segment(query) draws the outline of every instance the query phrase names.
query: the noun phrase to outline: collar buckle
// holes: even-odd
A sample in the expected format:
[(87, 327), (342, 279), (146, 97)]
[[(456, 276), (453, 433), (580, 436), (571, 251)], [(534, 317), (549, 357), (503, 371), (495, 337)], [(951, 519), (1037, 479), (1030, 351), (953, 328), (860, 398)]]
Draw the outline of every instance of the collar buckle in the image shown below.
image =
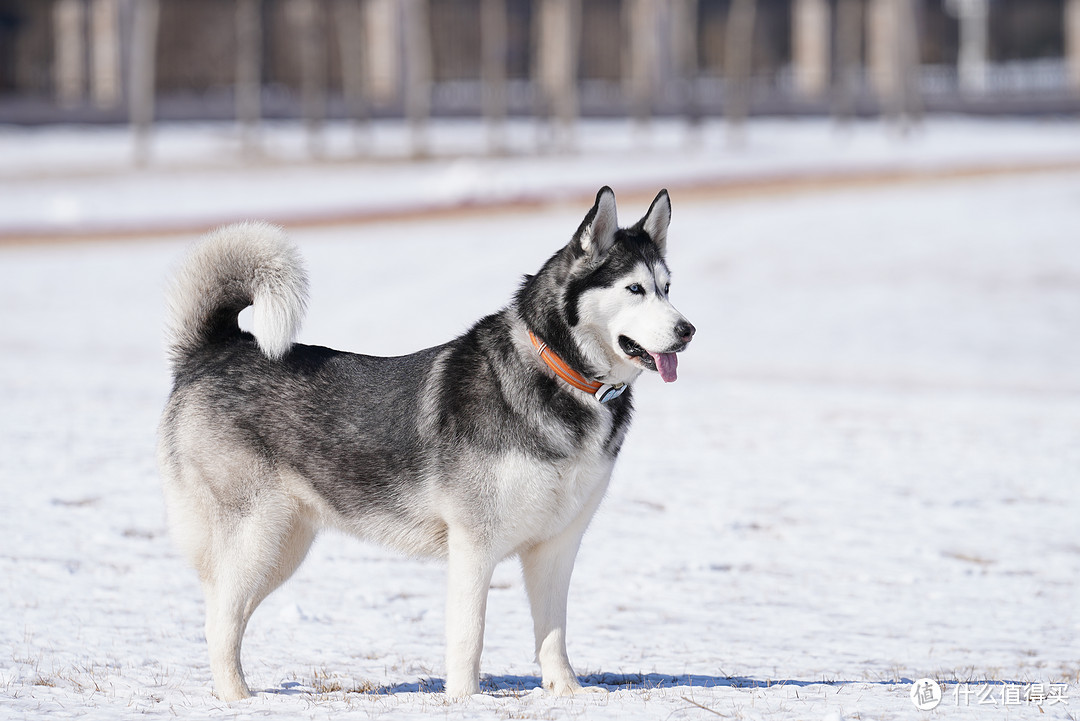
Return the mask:
[(594, 397), (602, 404), (615, 399), (621, 395), (627, 387), (625, 383), (616, 384), (614, 385), (605, 383), (594, 393)]

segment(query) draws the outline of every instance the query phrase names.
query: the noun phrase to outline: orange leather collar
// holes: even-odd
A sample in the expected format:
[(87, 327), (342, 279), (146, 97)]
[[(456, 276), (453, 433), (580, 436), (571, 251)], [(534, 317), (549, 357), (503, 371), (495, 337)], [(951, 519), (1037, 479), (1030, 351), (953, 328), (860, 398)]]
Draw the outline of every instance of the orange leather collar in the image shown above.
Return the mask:
[(626, 388), (625, 384), (613, 385), (589, 380), (573, 369), (545, 343), (539, 340), (530, 329), (529, 336), (539, 356), (558, 377), (573, 387), (594, 396), (600, 403), (605, 403), (619, 396)]

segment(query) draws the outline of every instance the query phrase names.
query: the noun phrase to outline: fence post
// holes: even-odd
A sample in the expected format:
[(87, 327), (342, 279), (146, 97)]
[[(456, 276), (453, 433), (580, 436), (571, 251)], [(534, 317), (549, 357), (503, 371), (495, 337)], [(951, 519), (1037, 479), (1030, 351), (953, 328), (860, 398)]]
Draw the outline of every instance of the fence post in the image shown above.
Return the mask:
[(112, 109), (117, 107), (121, 100), (121, 57), (119, 31), (119, 11), (118, 0), (94, 0), (91, 9), (91, 94), (95, 104), (100, 109)]
[(750, 81), (752, 65), (753, 35), (756, 11), (756, 0), (732, 0), (727, 19), (725, 31), (724, 86), (724, 113), (728, 122), (729, 142), (734, 145), (741, 145), (743, 141), (744, 124), (749, 112), (751, 88)]
[(688, 141), (691, 145), (701, 141), (700, 132), (702, 115), (697, 90), (698, 66), (698, 0), (676, 0), (672, 4), (672, 39), (671, 46), (673, 51), (676, 74), (679, 79), (682, 110), (689, 124)]
[(83, 101), (85, 82), (85, 14), (82, 0), (57, 0), (52, 9), (52, 17), (54, 33), (54, 64), (53, 69), (56, 98), (61, 106), (69, 108), (78, 106)]
[(836, 11), (836, 53), (837, 61), (836, 86), (833, 104), (833, 114), (838, 122), (843, 123), (855, 114), (862, 85), (862, 44), (864, 23), (863, 18), (863, 0), (838, 0)]
[(1080, 0), (1067, 0), (1064, 10), (1065, 47), (1067, 62), (1069, 86), (1074, 93), (1080, 94)]
[(324, 42), (322, 9), (320, 0), (292, 0), (288, 6), (291, 23), (295, 28), (299, 53), (302, 114), (306, 130), (309, 153), (317, 158), (323, 154), (323, 143), (322, 132), (326, 114), (326, 69), (327, 59)]
[(489, 125), (489, 147), (491, 152), (498, 153), (505, 149), (504, 127), (508, 110), (507, 86), (508, 24), (506, 0), (481, 0), (480, 10), (482, 57), (481, 63), (482, 95), (483, 114)]
[(555, 123), (549, 129), (551, 139), (564, 150), (573, 145), (574, 123), (578, 113), (577, 91), (578, 45), (580, 38), (580, 0), (539, 0), (535, 46), (535, 60), (534, 65), (537, 108), (537, 114)]
[(365, 27), (363, 9), (359, 0), (336, 0), (334, 7), (335, 13), (334, 19), (340, 51), (340, 63), (343, 91), (347, 114), (353, 125), (354, 150), (359, 153), (361, 149), (360, 123), (368, 118), (367, 108), (365, 102), (365, 51), (363, 39)]
[(797, 94), (808, 99), (820, 99), (829, 87), (830, 73), (830, 29), (831, 13), (827, 0), (794, 0), (792, 7), (792, 44), (794, 89)]
[(959, 20), (959, 48), (957, 70), (960, 91), (965, 94), (982, 94), (987, 90), (988, 78), (989, 5), (988, 0), (949, 0), (944, 7)]
[(885, 116), (897, 124), (901, 132), (905, 132), (919, 115), (921, 110), (917, 91), (918, 47), (913, 4), (911, 0), (871, 0), (867, 21), (868, 31), (868, 51), (874, 84)]
[(134, 131), (134, 151), (135, 163), (140, 166), (147, 165), (150, 157), (150, 134), (154, 117), (156, 82), (156, 54), (159, 19), (159, 0), (135, 0), (133, 11), (130, 73), (129, 78), (129, 118)]
[(631, 114), (635, 122), (643, 128), (648, 122), (653, 112), (655, 77), (658, 62), (657, 9), (656, 0), (626, 0), (623, 5), (624, 23), (627, 28), (626, 36), (628, 40), (623, 49), (623, 61), (624, 83), (629, 97)]
[(261, 116), (261, 92), (262, 36), (262, 0), (236, 0), (236, 53), (235, 108), (236, 117), (241, 127), (243, 153), (250, 158), (258, 153), (258, 126)]
[(365, 61), (363, 67), (367, 97), (373, 105), (385, 105), (395, 102), (401, 90), (401, 16), (399, 12), (399, 0), (361, 0), (364, 34), (363, 49)]
[(405, 108), (412, 135), (413, 156), (420, 157), (428, 154), (427, 125), (431, 112), (431, 99), (433, 68), (428, 6), (427, 0), (404, 0), (405, 94)]

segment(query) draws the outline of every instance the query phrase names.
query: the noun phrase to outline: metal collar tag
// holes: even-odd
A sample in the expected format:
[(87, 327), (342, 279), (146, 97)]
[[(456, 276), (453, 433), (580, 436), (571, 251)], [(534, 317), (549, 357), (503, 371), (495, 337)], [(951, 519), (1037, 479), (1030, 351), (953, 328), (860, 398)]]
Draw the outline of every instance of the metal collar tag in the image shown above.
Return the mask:
[(601, 403), (605, 403), (618, 397), (623, 393), (626, 388), (626, 384), (620, 384), (614, 385), (608, 384), (604, 384), (594, 393), (594, 397)]

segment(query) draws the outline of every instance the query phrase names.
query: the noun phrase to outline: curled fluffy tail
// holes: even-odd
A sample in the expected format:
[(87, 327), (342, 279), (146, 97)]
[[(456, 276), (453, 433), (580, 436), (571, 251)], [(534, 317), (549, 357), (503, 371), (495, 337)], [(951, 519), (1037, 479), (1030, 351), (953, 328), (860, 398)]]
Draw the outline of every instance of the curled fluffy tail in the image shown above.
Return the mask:
[(259, 222), (248, 222), (226, 226), (211, 232), (194, 247), (174, 277), (167, 295), (167, 341), (169, 353), (175, 363), (211, 341), (240, 333), (236, 315), (249, 305), (253, 305), (253, 332), (261, 350), (271, 359), (280, 358), (289, 350), (302, 319), (307, 298), (307, 276), (298, 252), (279, 227)]

